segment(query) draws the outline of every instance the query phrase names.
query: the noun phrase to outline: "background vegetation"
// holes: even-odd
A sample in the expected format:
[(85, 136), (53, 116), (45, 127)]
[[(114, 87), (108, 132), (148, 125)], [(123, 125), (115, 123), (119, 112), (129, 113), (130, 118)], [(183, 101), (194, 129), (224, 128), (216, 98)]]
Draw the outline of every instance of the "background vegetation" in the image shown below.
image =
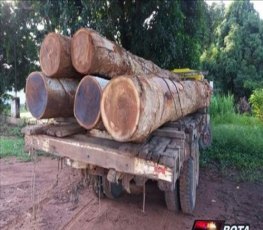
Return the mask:
[(252, 108), (254, 115), (262, 121), (263, 121), (263, 88), (259, 89), (257, 89), (253, 91), (252, 95), (250, 96), (249, 100), (252, 106)]
[[(170, 69), (187, 67), (206, 70), (209, 72), (208, 79), (214, 81), (215, 91), (210, 110), (212, 119), (214, 141), (212, 148), (202, 153), (202, 165), (214, 165), (225, 173), (230, 169), (236, 168), (241, 172), (240, 177), (255, 180), (262, 179), (262, 168), (263, 162), (261, 154), (263, 129), (262, 125), (263, 109), (263, 22), (249, 0), (235, 1), (227, 9), (220, 1), (210, 6), (203, 0), (194, 1), (172, 0), (99, 0), (50, 0), (28, 1), (16, 0), (12, 1), (0, 1), (0, 113), (4, 108), (3, 103), (8, 97), (5, 92), (12, 89), (17, 90), (23, 89), (26, 78), (31, 71), (39, 69), (38, 53), (41, 42), (46, 34), (53, 31), (70, 36), (81, 27), (91, 27), (135, 54), (151, 60), (163, 68)], [(1, 145), (0, 156), (12, 154), (23, 154), (23, 144), (21, 136), (12, 134), (6, 129), (1, 129)], [(254, 116), (236, 114), (237, 108), (236, 103), (243, 95), (250, 99)], [(11, 152), (10, 147), (16, 150)]]
[(263, 23), (250, 0), (235, 1), (226, 9), (222, 3), (213, 4), (209, 7), (204, 0), (194, 1), (130, 0), (77, 0), (73, 1), (67, 0), (49, 0), (29, 1), (15, 0), (13, 1), (0, 1), (0, 69), (0, 99), (6, 90), (23, 88), (25, 84), (25, 79), (31, 71), (39, 68), (38, 57), (38, 51), (42, 40), (48, 32), (54, 31), (70, 36), (81, 27), (91, 27), (110, 39), (114, 40), (125, 48), (136, 54), (153, 61), (162, 67), (168, 69), (188, 67), (195, 68), (201, 68), (209, 71), (209, 79), (215, 81), (216, 90), (225, 93), (231, 92), (236, 99), (241, 96), (249, 97), (253, 90), (263, 86)]
[(2, 122), (0, 122), (0, 159), (4, 157), (11, 156), (15, 156), (20, 160), (26, 161), (30, 160), (30, 156), (24, 150), (24, 141), (23, 136), (21, 132), (21, 127), (12, 125)]
[(209, 149), (202, 152), (201, 157), (201, 165), (212, 167), (220, 171), (224, 174), (228, 176), (235, 172), (240, 172), (237, 174), (232, 175), (235, 179), (255, 181), (263, 181), (263, 156), (262, 152), (263, 146), (263, 123), (258, 118), (251, 116), (239, 114), (235, 112), (233, 95), (226, 96), (214, 95), (212, 99), (212, 102), (210, 107), (212, 124), (213, 144)]

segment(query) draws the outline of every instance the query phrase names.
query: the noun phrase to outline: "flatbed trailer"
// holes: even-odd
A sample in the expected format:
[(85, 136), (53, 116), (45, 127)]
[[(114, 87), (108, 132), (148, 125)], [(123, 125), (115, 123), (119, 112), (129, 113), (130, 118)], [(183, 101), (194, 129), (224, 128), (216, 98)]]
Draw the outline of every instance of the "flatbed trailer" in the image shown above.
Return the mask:
[(39, 125), (26, 127), (23, 131), (25, 135), (25, 147), (27, 151), (32, 152), (38, 150), (44, 151), (55, 155), (64, 159), (66, 163), (72, 167), (80, 169), (93, 176), (94, 180), (93, 187), (95, 193), (99, 196), (104, 195), (110, 198), (117, 198), (124, 190), (130, 193), (132, 187), (142, 188), (148, 180), (156, 180), (160, 190), (164, 191), (166, 202), (168, 209), (175, 211), (181, 210), (185, 213), (190, 213), (194, 210), (196, 197), (196, 189), (198, 184), (199, 172), (199, 145), (203, 148), (207, 146), (211, 143), (211, 137), (209, 125), (209, 116), (206, 110), (202, 110), (190, 115), (186, 116), (175, 122), (168, 122), (153, 133), (142, 143), (122, 143), (114, 141), (105, 131), (94, 130), (86, 131), (72, 121), (64, 122), (59, 121), (54, 124)]

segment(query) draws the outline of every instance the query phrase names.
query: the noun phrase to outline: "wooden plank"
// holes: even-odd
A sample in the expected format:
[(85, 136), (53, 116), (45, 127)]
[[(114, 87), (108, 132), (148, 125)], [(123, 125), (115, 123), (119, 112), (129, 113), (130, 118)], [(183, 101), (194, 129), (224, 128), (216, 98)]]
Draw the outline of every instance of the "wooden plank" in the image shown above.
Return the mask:
[(167, 137), (181, 139), (185, 139), (185, 133), (181, 131), (179, 131), (173, 128), (165, 127), (166, 128), (158, 129), (152, 134), (158, 136)]
[(85, 135), (81, 134), (77, 134), (72, 136), (69, 138), (73, 141), (88, 143), (90, 145), (95, 145), (99, 147), (100, 148), (104, 149), (104, 151), (107, 151), (109, 149), (118, 150), (122, 155), (126, 155), (131, 157), (135, 157), (137, 154), (137, 149), (139, 149), (140, 145), (133, 143), (120, 143), (116, 141), (112, 140), (94, 137), (87, 134)]
[(107, 131), (103, 130), (95, 129), (93, 129), (89, 131), (88, 130), (87, 135), (100, 138), (108, 139), (113, 140), (112, 136), (110, 136), (110, 135)]
[(182, 126), (182, 121), (180, 120), (178, 121), (174, 121), (165, 123), (161, 128), (158, 129), (164, 128), (167, 127), (171, 128), (180, 129)]
[(157, 146), (153, 149), (152, 154), (150, 159), (151, 159), (157, 162), (159, 161), (159, 159), (165, 151), (167, 147), (171, 140), (170, 138), (160, 137), (155, 137), (159, 139), (159, 142)]
[(138, 154), (138, 157), (144, 159), (148, 158), (147, 157), (147, 155), (151, 154), (152, 150), (152, 145), (149, 143), (145, 143), (147, 144), (143, 145)]
[(138, 158), (122, 154), (122, 152), (116, 149), (111, 148), (101, 144), (99, 145), (81, 141), (77, 141), (72, 138), (61, 138), (51, 137), (44, 135), (26, 135), (25, 138), (26, 149), (32, 149), (41, 150), (56, 155), (60, 156), (65, 157), (88, 164), (96, 165), (105, 168), (110, 169), (114, 169), (119, 172), (127, 173), (135, 175), (144, 176), (151, 179), (160, 180), (171, 182), (173, 181), (173, 169), (169, 168), (164, 165)]
[(138, 156), (139, 158), (146, 159), (150, 159), (151, 156), (153, 151), (158, 144), (158, 137), (153, 136), (149, 138), (148, 141), (143, 144), (142, 145), (139, 151)]
[(21, 132), (26, 135), (31, 135), (46, 134), (46, 131), (50, 125), (51, 124), (38, 124), (36, 125), (27, 126), (23, 128), (22, 128)]
[(67, 125), (50, 127), (48, 130), (53, 129), (54, 131), (54, 136), (60, 137), (64, 137), (72, 135), (79, 133), (87, 132), (86, 131), (86, 130), (77, 124), (69, 124), (71, 125)]
[(64, 137), (76, 134), (85, 132), (85, 129), (80, 126), (76, 123), (66, 123), (62, 124), (41, 124), (30, 126), (25, 127), (20, 131), (26, 135), (34, 135), (47, 134), (53, 136), (60, 137)]

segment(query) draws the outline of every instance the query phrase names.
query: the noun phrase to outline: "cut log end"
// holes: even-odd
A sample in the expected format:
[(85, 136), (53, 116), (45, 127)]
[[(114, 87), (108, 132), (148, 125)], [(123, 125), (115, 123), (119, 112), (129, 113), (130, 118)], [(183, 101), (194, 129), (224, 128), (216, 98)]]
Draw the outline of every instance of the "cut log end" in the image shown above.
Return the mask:
[(45, 38), (41, 45), (40, 54), (40, 61), (42, 72), (46, 75), (51, 77), (52, 76), (56, 75), (59, 70), (60, 65), (61, 53), (61, 47), (59, 35), (60, 37), (61, 35), (54, 33), (49, 33)]
[(90, 30), (86, 29), (79, 29), (74, 35), (71, 41), (71, 57), (74, 68), (79, 72), (83, 74), (90, 74), (93, 62), (95, 49), (94, 47), (92, 38)]
[(26, 101), (28, 109), (35, 118), (40, 119), (43, 115), (45, 111), (47, 103), (48, 97), (48, 95), (46, 89), (45, 82), (43, 78), (43, 75), (39, 72), (32, 72), (28, 77), (26, 83)]
[(122, 141), (126, 141), (130, 139), (136, 130), (138, 124), (140, 112), (140, 101), (139, 94), (137, 90), (136, 86), (133, 81), (129, 78), (125, 77), (120, 77), (111, 81), (106, 87), (103, 93), (101, 104), (101, 113), (103, 122), (108, 132), (112, 135), (115, 140)]
[(99, 83), (95, 78), (90, 76), (85, 76), (81, 81), (77, 89), (75, 97), (74, 109), (74, 113), (75, 117), (81, 126), (82, 126), (87, 129), (91, 129), (95, 127), (99, 122), (100, 120), (100, 104), (102, 92), (102, 88)]

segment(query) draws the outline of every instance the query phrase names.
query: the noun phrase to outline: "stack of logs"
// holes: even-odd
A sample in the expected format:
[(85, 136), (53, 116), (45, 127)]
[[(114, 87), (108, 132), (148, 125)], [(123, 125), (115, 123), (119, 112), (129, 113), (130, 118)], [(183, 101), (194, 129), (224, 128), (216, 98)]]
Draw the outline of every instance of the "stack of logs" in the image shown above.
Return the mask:
[(82, 28), (76, 32), (72, 38), (66, 37), (52, 32), (46, 36), (41, 46), (40, 55), (40, 63), (42, 72), (33, 72), (28, 76), (26, 84), (26, 94), (27, 106), (34, 117), (38, 119), (64, 117), (70, 117), (74, 115), (80, 125), (88, 130), (95, 129), (106, 129), (113, 139), (121, 142), (132, 141), (142, 141), (156, 129), (167, 122), (176, 120), (199, 109), (207, 107), (210, 101), (211, 91), (209, 84), (205, 81), (189, 80), (181, 81), (175, 73), (160, 68), (152, 62), (134, 55), (90, 29)]

